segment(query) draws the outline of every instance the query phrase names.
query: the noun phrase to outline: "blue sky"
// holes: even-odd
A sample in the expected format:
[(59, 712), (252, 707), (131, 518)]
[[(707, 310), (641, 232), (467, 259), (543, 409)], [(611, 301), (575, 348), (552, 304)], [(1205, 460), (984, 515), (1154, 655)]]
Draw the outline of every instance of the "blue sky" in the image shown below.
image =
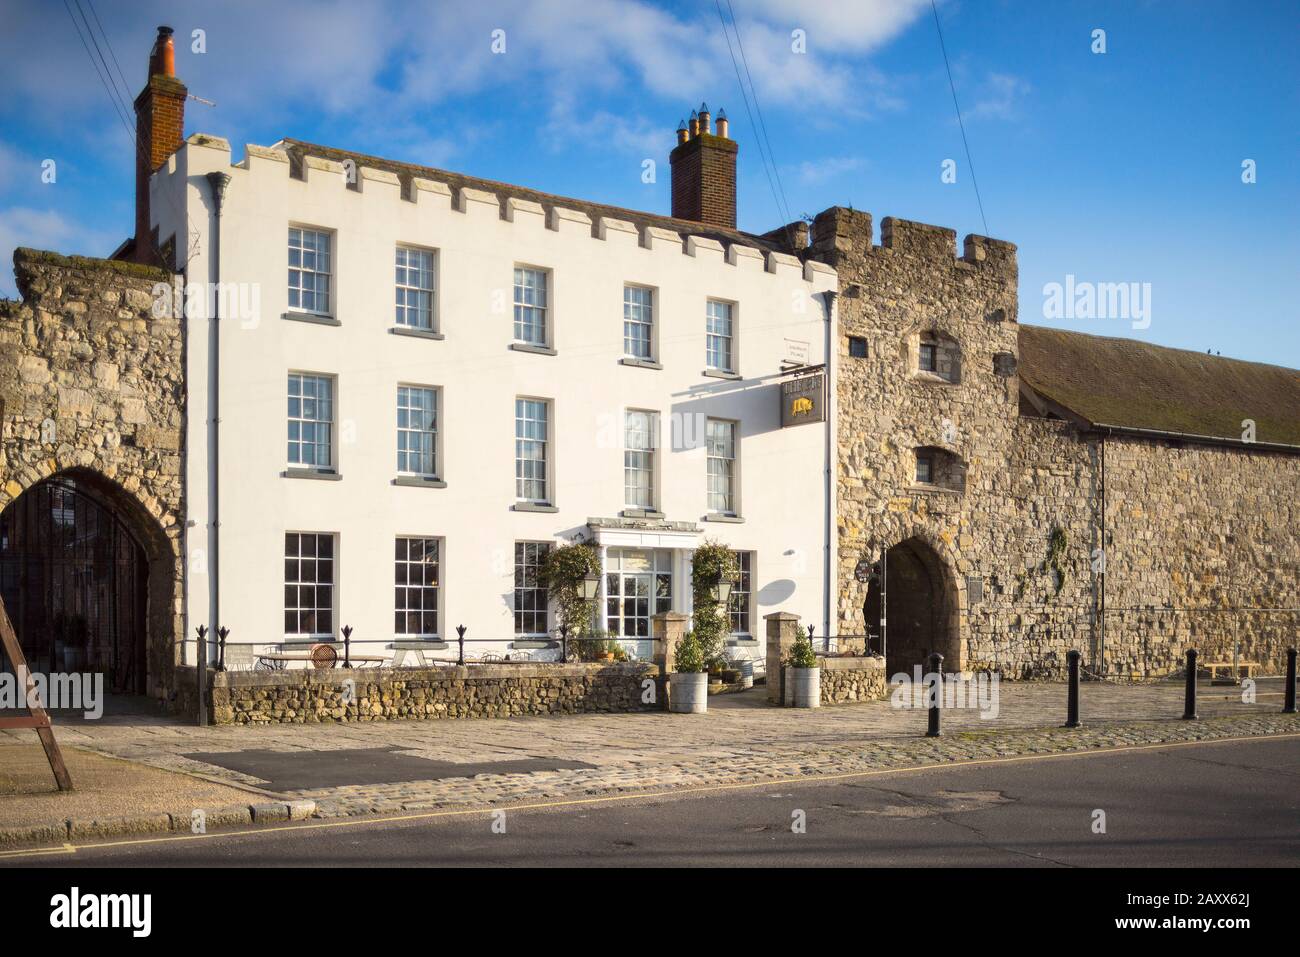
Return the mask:
[[(784, 205), (773, 197), (714, 2), (651, 3), (626, 0), (477, 0), (473, 2), (221, 2), (70, 0), (101, 21), (130, 97), (141, 88), (156, 24), (176, 28), (178, 73), (193, 94), (216, 103), (188, 102), (187, 129), (264, 145), (289, 136), (665, 214), (669, 207), (668, 154), (678, 121), (703, 99), (728, 111), (739, 144), (739, 226), (760, 233), (783, 223), (782, 205), (796, 218), (838, 204), (888, 215), (984, 233), (929, 2), (908, 0), (829, 1), (721, 0), (722, 11), (735, 17), (772, 148)], [(1295, 2), (940, 0), (938, 9), (991, 235), (1019, 244), (1022, 320), (1300, 367), (1300, 326), (1293, 286), (1300, 269), (1300, 181), (1297, 176), (1300, 63)], [(0, 296), (15, 295), (9, 261), (15, 244), (105, 256), (132, 230), (133, 148), (60, 0), (0, 0), (0, 236)], [(1046, 320), (1043, 287), (1069, 275), (1079, 282), (1150, 283), (1150, 325), (1142, 330), (1126, 319)], [(656, 183), (641, 182), (646, 158), (658, 161)], [(44, 159), (56, 160), (57, 182), (41, 182)], [(940, 181), (946, 159), (956, 160), (957, 183)], [(1242, 162), (1254, 159), (1257, 182), (1242, 183)], [(1106, 53), (1092, 53), (1095, 29), (1106, 30)], [(206, 53), (191, 50), (193, 30), (204, 30)], [(505, 30), (505, 53), (490, 50), (496, 29)], [(791, 50), (795, 30), (806, 36), (806, 53)]]

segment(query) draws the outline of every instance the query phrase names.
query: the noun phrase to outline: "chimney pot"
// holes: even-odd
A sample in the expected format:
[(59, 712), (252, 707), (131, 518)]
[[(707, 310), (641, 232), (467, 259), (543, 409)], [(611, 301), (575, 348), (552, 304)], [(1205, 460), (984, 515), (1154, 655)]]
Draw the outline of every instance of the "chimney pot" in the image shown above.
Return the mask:
[(679, 125), (676, 131), (678, 145), (686, 142), (689, 137), (689, 131), (684, 120), (682, 120)]
[(724, 108), (720, 109), (717, 118), (717, 136), (724, 138), (728, 138), (729, 130), (729, 121)]
[(702, 102), (699, 112), (699, 122), (700, 132), (704, 134), (711, 134), (711, 129), (710, 115), (707, 104), (708, 103)]
[(175, 66), (174, 43), (172, 38), (174, 31), (170, 26), (160, 25), (157, 29), (157, 36), (151, 53), (149, 65), (149, 76), (160, 74), (167, 76), (175, 76)]

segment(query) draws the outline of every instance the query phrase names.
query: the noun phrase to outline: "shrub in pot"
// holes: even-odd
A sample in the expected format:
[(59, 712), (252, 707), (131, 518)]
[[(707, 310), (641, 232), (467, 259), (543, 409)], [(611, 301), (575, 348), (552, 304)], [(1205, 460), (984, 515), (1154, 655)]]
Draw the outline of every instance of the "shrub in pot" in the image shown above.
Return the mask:
[(707, 711), (707, 683), (708, 679), (704, 650), (693, 630), (677, 641), (675, 648), (675, 671), (669, 676), (669, 711), (676, 713), (703, 713)]
[(810, 638), (801, 635), (789, 649), (784, 663), (789, 670), (793, 691), (793, 703), (795, 707), (806, 708), (815, 708), (820, 706), (820, 669)]

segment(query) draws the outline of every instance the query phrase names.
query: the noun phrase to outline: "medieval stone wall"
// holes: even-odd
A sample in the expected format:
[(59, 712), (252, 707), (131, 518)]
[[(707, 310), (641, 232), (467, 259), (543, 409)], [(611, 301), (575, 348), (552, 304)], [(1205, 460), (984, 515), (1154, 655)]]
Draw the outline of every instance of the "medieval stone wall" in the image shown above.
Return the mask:
[(167, 698), (183, 623), (182, 590), (182, 546), (184, 509), (181, 466), (184, 402), (181, 318), (153, 316), (155, 284), (176, 282), (169, 273), (146, 266), (18, 249), (13, 256), (20, 301), (0, 301), (0, 510), (36, 483), (61, 472), (78, 478), (112, 506), (145, 551), (149, 562), (147, 655), (150, 692)]
[[(1069, 648), (1080, 650), (1087, 670), (1143, 678), (1176, 671), (1186, 648), (1197, 647), (1203, 662), (1241, 657), (1277, 674), (1300, 631), (1300, 456), (1087, 433), (1065, 421), (1018, 414), (1015, 247), (972, 235), (957, 259), (953, 231), (885, 219), (879, 245), (873, 245), (869, 214), (836, 208), (817, 216), (809, 254), (836, 267), (840, 276), (838, 356), (838, 630), (845, 634), (862, 634), (867, 585), (854, 580), (855, 565), (907, 540), (939, 570), (941, 614), (933, 645), (952, 668), (991, 669), (1013, 678), (1060, 677)], [(915, 449), (942, 449), (964, 472), (963, 481), (916, 482)], [(924, 342), (955, 350), (938, 371), (956, 367), (956, 375), (929, 374), (917, 362)], [(867, 340), (867, 357), (850, 356), (849, 336)]]

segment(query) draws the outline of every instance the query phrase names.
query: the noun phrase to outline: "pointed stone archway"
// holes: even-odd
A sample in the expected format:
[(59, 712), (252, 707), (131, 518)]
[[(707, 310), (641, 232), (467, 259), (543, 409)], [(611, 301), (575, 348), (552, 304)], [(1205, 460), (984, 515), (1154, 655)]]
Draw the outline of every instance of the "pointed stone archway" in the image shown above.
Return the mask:
[(0, 512), (0, 590), (30, 669), (47, 673), (102, 672), (107, 692), (128, 694), (157, 694), (169, 685), (175, 658), (176, 552), (166, 532), (133, 496), (114, 482), (89, 469), (75, 468), (56, 473), (23, 491)]
[[(950, 671), (960, 670), (963, 665), (958, 586), (955, 574), (940, 552), (922, 536), (914, 534), (889, 548), (886, 553), (886, 584), (884, 594), (887, 629), (886, 674), (911, 673), (915, 665), (925, 666), (929, 655), (936, 651), (944, 656), (944, 669)], [(872, 586), (866, 593), (866, 620), (875, 623), (881, 619), (881, 588)]]

